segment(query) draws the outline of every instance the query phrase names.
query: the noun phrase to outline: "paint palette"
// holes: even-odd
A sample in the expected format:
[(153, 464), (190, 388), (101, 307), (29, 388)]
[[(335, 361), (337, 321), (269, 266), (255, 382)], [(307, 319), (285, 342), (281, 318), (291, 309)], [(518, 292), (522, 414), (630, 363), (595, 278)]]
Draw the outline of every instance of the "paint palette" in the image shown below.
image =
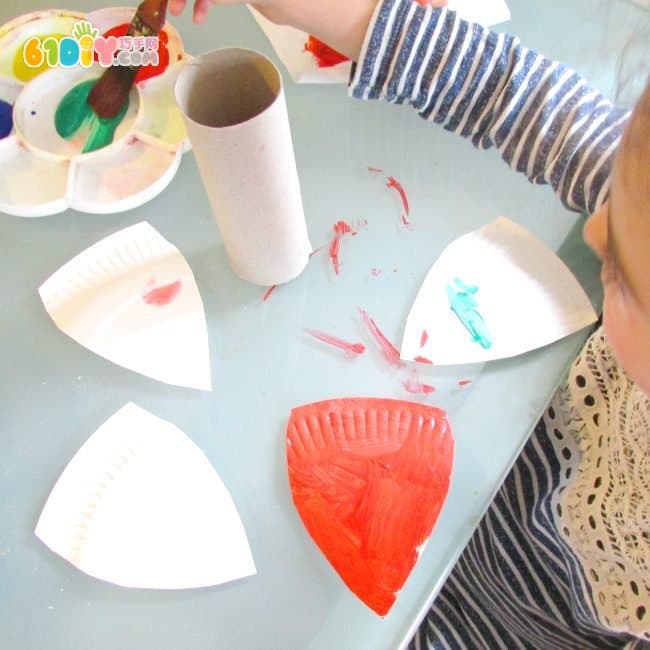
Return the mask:
[[(150, 65), (143, 65), (129, 98), (128, 108), (112, 130), (95, 150), (88, 151), (88, 145), (99, 121), (91, 114), (80, 129), (69, 133), (65, 126), (79, 117), (64, 102), (73, 94), (100, 77), (105, 69), (97, 59), (101, 57), (99, 41), (117, 46), (136, 9), (123, 7), (104, 9), (87, 14), (62, 10), (41, 11), (19, 17), (0, 28), (0, 165), (3, 171), (0, 181), (0, 212), (23, 217), (47, 216), (71, 208), (82, 212), (99, 214), (120, 212), (134, 208), (152, 199), (168, 185), (178, 169), (182, 155), (189, 147), (186, 131), (173, 94), (174, 83), (187, 58), (180, 36), (170, 24), (166, 25), (155, 45), (151, 45)], [(87, 108), (84, 95), (77, 105)], [(111, 52), (105, 55), (104, 63), (115, 55)], [(84, 30), (94, 34), (84, 36)]]

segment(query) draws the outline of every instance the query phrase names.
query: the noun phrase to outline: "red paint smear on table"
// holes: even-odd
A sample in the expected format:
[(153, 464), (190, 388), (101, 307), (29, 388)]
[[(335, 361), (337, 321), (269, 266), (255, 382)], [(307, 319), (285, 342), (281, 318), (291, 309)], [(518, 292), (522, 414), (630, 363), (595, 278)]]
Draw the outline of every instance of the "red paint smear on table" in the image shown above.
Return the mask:
[(346, 234), (356, 235), (357, 233), (350, 225), (343, 221), (339, 221), (333, 226), (334, 236), (329, 246), (329, 256), (332, 262), (335, 273), (338, 275), (340, 271), (339, 251), (341, 238)]
[(402, 385), (407, 392), (414, 394), (421, 394), (428, 395), (435, 391), (435, 387), (431, 385), (423, 383), (423, 382), (418, 373), (414, 370), (406, 379), (402, 381)]
[(316, 60), (318, 67), (325, 68), (334, 66), (349, 60), (346, 56), (340, 53), (329, 46), (312, 35), (309, 35), (308, 39), (304, 45), (304, 49), (312, 54)]
[[(156, 65), (145, 65), (141, 66), (135, 78), (135, 83), (139, 83), (153, 77), (160, 75), (168, 68), (170, 60), (169, 52), (167, 47), (169, 39), (167, 32), (165, 30), (161, 30), (158, 35), (158, 57), (159, 63)], [(130, 25), (125, 23), (112, 28), (103, 34), (104, 38), (115, 37), (119, 40), (122, 37), (127, 35)], [(95, 61), (99, 60), (97, 54), (95, 54)]]
[(431, 534), (448, 493), (454, 453), (454, 443), (446, 412), (440, 409), (407, 401), (367, 398), (328, 400), (293, 409), (287, 428), (287, 464), (293, 501), (309, 534), (344, 582), (366, 605), (382, 617), (387, 614), (418, 559), (418, 550)]
[(183, 283), (179, 280), (174, 282), (154, 288), (143, 295), (142, 298), (145, 303), (149, 305), (158, 307), (170, 305), (179, 294)]
[(309, 255), (309, 257), (310, 259), (324, 247), (322, 246), (313, 250), (312, 251)]
[(387, 178), (387, 187), (395, 189), (398, 193), (400, 197), (404, 211), (404, 212), (401, 216), (401, 220), (403, 224), (407, 226), (411, 225), (408, 217), (410, 214), (410, 208), (408, 198), (405, 190), (399, 181), (398, 181), (393, 177), (391, 176)]
[(384, 170), (374, 167), (369, 167), (367, 168), (369, 172), (378, 173), (383, 173)]
[(425, 357), (420, 355), (421, 356), (417, 356), (413, 359), (415, 362), (429, 364), (433, 365), (433, 362), (429, 359)]
[(338, 348), (346, 352), (350, 356), (357, 356), (365, 352), (366, 348), (362, 343), (352, 343), (320, 331), (306, 328), (304, 331), (311, 336), (318, 340)]
[(262, 299), (263, 302), (266, 302), (273, 292), (277, 289), (278, 285), (276, 284), (277, 285), (273, 285), (270, 287), (268, 289), (265, 293)]
[(470, 380), (460, 380), (458, 383), (459, 387), (465, 387), (471, 384), (473, 382)]
[(359, 313), (364, 324), (377, 343), (380, 351), (388, 363), (400, 367), (404, 365), (400, 358), (400, 354), (398, 350), (387, 338), (381, 331), (375, 322), (364, 309), (360, 308)]
[(422, 333), (421, 337), (420, 346), (421, 348), (424, 347), (427, 342), (429, 338), (429, 334), (428, 334), (427, 330), (423, 330)]

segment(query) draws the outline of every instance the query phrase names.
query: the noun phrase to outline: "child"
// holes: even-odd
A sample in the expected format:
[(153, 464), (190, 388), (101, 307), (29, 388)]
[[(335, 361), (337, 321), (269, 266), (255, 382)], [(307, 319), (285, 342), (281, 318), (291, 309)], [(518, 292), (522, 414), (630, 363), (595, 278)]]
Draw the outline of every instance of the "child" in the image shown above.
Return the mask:
[[(573, 366), (566, 384), (559, 389), (412, 642), (412, 647), (533, 648), (610, 648), (650, 638), (650, 283), (650, 84), (632, 113), (616, 108), (569, 69), (520, 46), (518, 40), (461, 20), (452, 12), (408, 0), (264, 0), (256, 6), (272, 20), (293, 25), (317, 36), (358, 63), (352, 73), (349, 92), (353, 97), (409, 104), (424, 118), (472, 140), (478, 148), (496, 146), (506, 163), (536, 183), (549, 183), (566, 207), (591, 214), (584, 227), (585, 240), (603, 260), (603, 325), (590, 338)], [(211, 0), (195, 0), (195, 21), (204, 19)], [(181, 12), (186, 0), (171, 0), (171, 11)], [(212, 0), (216, 4), (237, 4), (240, 0)]]

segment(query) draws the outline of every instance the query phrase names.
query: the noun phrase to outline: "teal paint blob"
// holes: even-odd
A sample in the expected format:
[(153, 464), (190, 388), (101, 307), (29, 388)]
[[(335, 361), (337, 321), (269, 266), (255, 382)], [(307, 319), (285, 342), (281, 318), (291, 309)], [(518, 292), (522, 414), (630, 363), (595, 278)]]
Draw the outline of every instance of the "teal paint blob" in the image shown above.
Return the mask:
[(0, 100), (0, 139), (6, 138), (11, 132), (13, 128), (13, 106), (5, 101)]
[(74, 86), (61, 100), (55, 112), (55, 127), (58, 134), (65, 139), (73, 138), (83, 127), (88, 130), (89, 134), (82, 149), (82, 153), (86, 153), (100, 149), (112, 143), (115, 132), (123, 120), (129, 107), (128, 99), (115, 117), (108, 119), (98, 117), (86, 100), (97, 80), (89, 80)]
[(476, 296), (480, 287), (466, 285), (463, 281), (458, 278), (454, 278), (454, 285), (448, 285), (446, 289), (451, 309), (456, 315), (464, 326), (472, 336), (473, 341), (477, 342), (485, 349), (489, 349), (492, 344), (487, 326), (482, 316), (477, 310), (478, 304)]

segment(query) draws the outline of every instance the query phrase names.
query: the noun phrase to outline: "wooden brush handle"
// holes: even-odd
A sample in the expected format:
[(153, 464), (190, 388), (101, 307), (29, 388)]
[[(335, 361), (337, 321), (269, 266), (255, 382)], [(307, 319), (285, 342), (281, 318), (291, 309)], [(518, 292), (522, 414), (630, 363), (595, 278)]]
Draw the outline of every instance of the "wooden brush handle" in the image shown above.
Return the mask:
[(127, 34), (130, 36), (156, 36), (161, 30), (165, 23), (168, 0), (144, 0), (138, 7), (133, 19), (130, 24)]

